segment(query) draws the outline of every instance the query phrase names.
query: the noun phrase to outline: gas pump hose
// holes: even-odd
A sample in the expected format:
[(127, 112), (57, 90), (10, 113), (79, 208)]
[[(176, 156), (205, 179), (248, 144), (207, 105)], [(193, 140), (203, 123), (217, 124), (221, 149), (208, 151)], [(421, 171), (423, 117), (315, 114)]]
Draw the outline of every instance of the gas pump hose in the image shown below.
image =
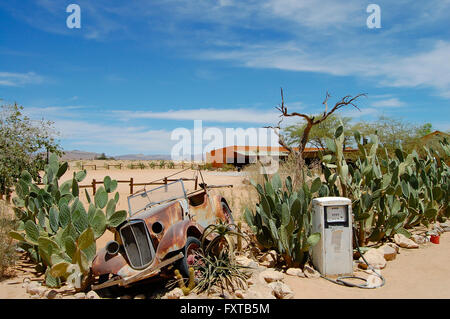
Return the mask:
[[(356, 276), (341, 276), (334, 280), (330, 278), (328, 278), (323, 275), (321, 275), (321, 277), (329, 281), (337, 284), (346, 286), (351, 287), (355, 287), (365, 289), (370, 289), (379, 288), (385, 285), (385, 281), (384, 277), (373, 268), (367, 261), (364, 257), (360, 250), (360, 248), (357, 241), (356, 242), (356, 248), (365, 263), (367, 264), (368, 268), (372, 270), (375, 275), (379, 277), (382, 281), (382, 283), (376, 286), (368, 286), (367, 280), (364, 278)], [(343, 280), (345, 279), (355, 279), (365, 281), (365, 284), (356, 284)], [(353, 233), (354, 231), (355, 238), (357, 238), (356, 228), (353, 228)]]

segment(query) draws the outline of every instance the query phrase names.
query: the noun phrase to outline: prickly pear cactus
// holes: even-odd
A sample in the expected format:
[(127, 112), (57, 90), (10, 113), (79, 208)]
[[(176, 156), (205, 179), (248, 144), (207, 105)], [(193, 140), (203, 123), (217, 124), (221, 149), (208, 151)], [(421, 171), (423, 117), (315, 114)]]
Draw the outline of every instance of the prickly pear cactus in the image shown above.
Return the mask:
[(319, 177), (314, 180), (310, 187), (305, 183), (299, 190), (294, 190), (292, 186), (292, 180), (289, 176), (284, 180), (284, 186), (279, 174), (274, 174), (270, 180), (267, 175), (264, 175), (265, 181), (264, 185), (252, 183), (258, 192), (260, 200), (256, 207), (255, 213), (246, 208), (244, 214), (245, 220), (252, 230), (260, 244), (266, 248), (276, 250), (284, 259), (289, 266), (303, 264), (306, 260), (309, 248), (315, 245), (320, 239), (320, 233), (311, 233), (312, 220), (310, 206), (311, 201), (314, 195), (321, 189), (322, 183)]
[(108, 229), (112, 230), (126, 220), (126, 210), (117, 211), (116, 206), (120, 195), (116, 192), (114, 198), (108, 199), (109, 195), (117, 189), (117, 183), (108, 176), (104, 178), (104, 186), (100, 187), (92, 200), (85, 189), (85, 195), (89, 204), (87, 211), (79, 199), (80, 193), (78, 183), (82, 182), (86, 176), (86, 171), (73, 172), (73, 178), (60, 184), (59, 180), (66, 172), (68, 168), (68, 163), (59, 163), (56, 156), (52, 155), (49, 160), (49, 164), (45, 166), (45, 174), (43, 178), (44, 187), (39, 187), (32, 179), (28, 172), (24, 171), (16, 185), (16, 191), (17, 197), (13, 198), (14, 210), (19, 221), (18, 230), (10, 232), (10, 236), (19, 241), (30, 257), (46, 275), (46, 284), (53, 287), (58, 286), (65, 280), (77, 288), (81, 288), (81, 284), (89, 274), (92, 261), (96, 253), (96, 241)]
[(446, 154), (441, 154), (437, 151), (425, 148), (426, 157), (420, 157), (416, 151), (408, 154), (400, 148), (396, 149), (394, 154), (390, 154), (384, 149), (384, 156), (379, 156), (378, 150), (380, 146), (377, 135), (370, 136), (370, 142), (365, 145), (361, 144), (361, 135), (357, 132), (353, 132), (359, 151), (359, 157), (353, 165), (347, 165), (342, 152), (343, 126), (336, 129), (335, 140), (327, 140), (328, 150), (332, 153), (326, 155), (322, 158), (326, 187), (333, 196), (343, 196), (351, 198), (353, 204), (354, 219), (357, 223), (359, 234), (359, 244), (364, 245), (366, 240), (379, 241), (391, 237), (398, 232), (410, 238), (409, 228), (419, 224), (427, 226), (432, 222), (450, 217), (450, 212), (448, 207), (449, 189), (449, 169), (444, 158), (449, 156), (449, 144), (445, 139), (441, 142), (442, 148)]

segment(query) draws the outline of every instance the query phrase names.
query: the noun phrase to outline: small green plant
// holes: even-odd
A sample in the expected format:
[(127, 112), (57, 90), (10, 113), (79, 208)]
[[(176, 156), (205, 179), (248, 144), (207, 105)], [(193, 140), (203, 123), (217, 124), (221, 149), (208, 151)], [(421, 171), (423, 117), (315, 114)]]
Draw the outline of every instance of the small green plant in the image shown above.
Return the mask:
[[(201, 237), (201, 241), (204, 253), (204, 254), (209, 255), (216, 255), (220, 257), (225, 254), (227, 254), (229, 259), (232, 260), (234, 259), (235, 246), (235, 240), (240, 240), (243, 238), (248, 241), (244, 234), (240, 232), (239, 228), (234, 224), (229, 224), (224, 222), (220, 220), (217, 224), (213, 224), (208, 226), (204, 231)], [(206, 239), (212, 235), (215, 237), (210, 241)]]
[(230, 164), (225, 164), (221, 167), (221, 171), (234, 171), (236, 169), (234, 165)]
[(160, 160), (159, 165), (159, 167), (162, 168), (160, 169), (165, 168), (166, 162), (165, 160)]
[(87, 212), (79, 198), (80, 194), (79, 184), (86, 176), (86, 171), (74, 172), (72, 179), (59, 185), (59, 179), (66, 171), (68, 167), (67, 162), (59, 164), (56, 156), (52, 155), (49, 162), (45, 167), (44, 184), (43, 189), (34, 183), (31, 176), (27, 171), (23, 171), (16, 187), (17, 197), (13, 198), (15, 214), (19, 220), (19, 224), (16, 230), (9, 233), (11, 237), (19, 241), (21, 246), (28, 254), (31, 260), (38, 264), (38, 269), (45, 274), (46, 285), (52, 287), (60, 286), (63, 280), (77, 288), (82, 288), (90, 282), (90, 267), (96, 252), (96, 241), (108, 229), (112, 231), (126, 219), (127, 214), (125, 210), (116, 211), (116, 206), (119, 199), (118, 191), (113, 198), (108, 199), (110, 193), (114, 192), (117, 187), (117, 182), (106, 175), (103, 181), (104, 185), (99, 188), (92, 200), (85, 189), (85, 195), (89, 204)]
[(189, 273), (188, 286), (186, 287), (184, 278), (183, 277), (178, 269), (174, 270), (176, 281), (182, 291), (183, 291), (184, 295), (188, 295), (194, 288), (196, 284), (195, 283), (195, 271), (193, 267), (189, 267)]
[(230, 258), (228, 254), (223, 254), (219, 256), (201, 254), (201, 261), (195, 267), (197, 275), (197, 284), (193, 290), (196, 292), (202, 292), (206, 291), (209, 295), (211, 291), (212, 287), (216, 286), (227, 291), (232, 292), (238, 289), (247, 289), (246, 279), (250, 276), (244, 270), (246, 267), (238, 265), (232, 260)]
[(169, 161), (167, 164), (167, 168), (172, 169), (176, 166), (175, 165), (173, 161)]
[(149, 164), (149, 166), (152, 170), (153, 169), (156, 167), (156, 163), (153, 161), (152, 160)]

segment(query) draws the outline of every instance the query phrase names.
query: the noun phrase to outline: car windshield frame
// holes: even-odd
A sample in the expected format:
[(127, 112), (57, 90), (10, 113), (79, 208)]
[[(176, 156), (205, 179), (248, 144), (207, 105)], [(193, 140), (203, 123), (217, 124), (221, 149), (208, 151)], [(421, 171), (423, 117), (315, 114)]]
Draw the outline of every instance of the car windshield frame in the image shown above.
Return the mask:
[[(149, 190), (144, 189), (140, 191), (128, 196), (127, 201), (128, 199), (128, 206), (129, 216), (131, 217), (147, 209), (160, 204), (170, 201), (176, 200), (182, 198), (187, 199), (186, 189), (185, 189), (183, 180), (181, 178), (177, 180)], [(159, 201), (151, 201), (149, 194), (163, 188), (168, 188), (172, 185), (177, 183), (181, 183), (181, 187), (183, 194), (180, 194), (173, 196), (167, 198)], [(147, 197), (148, 203), (142, 207), (137, 210), (136, 207), (131, 208), (136, 204), (132, 204), (132, 200), (137, 197)]]

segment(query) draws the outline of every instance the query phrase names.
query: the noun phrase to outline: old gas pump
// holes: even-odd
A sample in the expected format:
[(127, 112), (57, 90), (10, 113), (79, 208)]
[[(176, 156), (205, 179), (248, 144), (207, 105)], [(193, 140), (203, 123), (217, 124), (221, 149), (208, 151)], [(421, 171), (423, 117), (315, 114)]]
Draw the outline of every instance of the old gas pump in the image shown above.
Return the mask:
[(324, 197), (313, 199), (312, 204), (313, 213), (312, 222), (312, 232), (318, 232), (322, 235), (319, 243), (312, 248), (312, 261), (317, 270), (323, 275), (339, 275), (352, 274), (353, 270), (353, 256), (351, 199), (340, 197)]

